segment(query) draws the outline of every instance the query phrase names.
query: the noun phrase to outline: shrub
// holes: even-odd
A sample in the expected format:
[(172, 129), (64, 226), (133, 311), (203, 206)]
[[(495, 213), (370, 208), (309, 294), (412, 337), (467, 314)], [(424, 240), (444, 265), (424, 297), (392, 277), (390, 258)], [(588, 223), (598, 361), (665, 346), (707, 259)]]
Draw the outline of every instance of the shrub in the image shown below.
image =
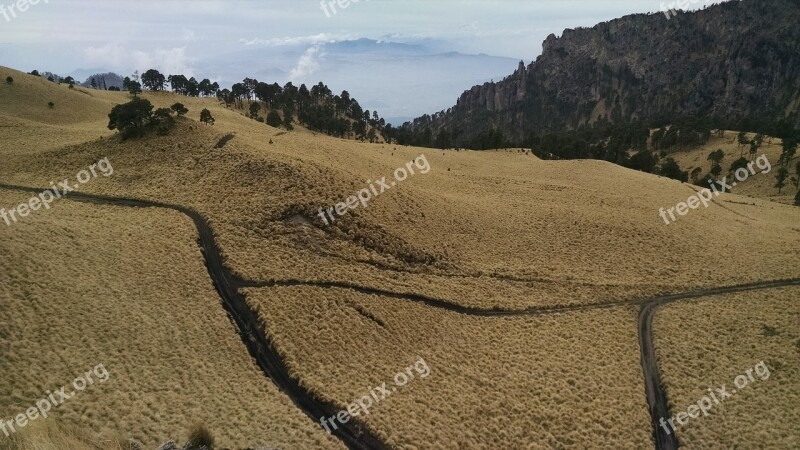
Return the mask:
[(188, 108), (186, 108), (183, 104), (178, 102), (178, 103), (173, 104), (170, 109), (175, 112), (176, 112), (178, 116), (182, 116), (189, 112)]
[(54, 102), (50, 101), (52, 102), (48, 102), (48, 107), (51, 109), (53, 109), (55, 105), (54, 106)]
[(210, 431), (204, 426), (199, 424), (190, 429), (189, 438), (184, 447), (187, 450), (199, 449), (202, 448), (210, 450), (214, 448), (214, 439)]
[(13, 81), (13, 77), (9, 76), (7, 76), (6, 81), (7, 84), (13, 84), (14, 80)]
[(252, 118), (256, 118), (261, 108), (261, 106), (258, 102), (254, 102), (250, 104), (250, 117)]
[(746, 169), (748, 164), (748, 160), (744, 157), (740, 157), (740, 158), (733, 162), (730, 168), (730, 172), (734, 172), (739, 169), (741, 168), (745, 168)]
[(153, 106), (148, 100), (137, 98), (136, 98), (125, 104), (115, 106), (109, 114), (109, 121), (108, 128), (112, 130), (118, 129), (123, 140), (133, 137), (138, 137), (144, 135), (145, 127), (151, 123), (153, 115)]
[(215, 120), (208, 109), (204, 108), (201, 112), (200, 117), (200, 121), (208, 125), (213, 125), (215, 121)]
[(175, 120), (171, 114), (171, 110), (167, 108), (159, 108), (154, 112), (153, 117), (153, 124), (156, 126), (158, 135), (166, 135), (174, 124)]
[[(120, 88), (115, 86), (112, 86), (108, 88), (108, 91), (118, 91), (116, 92), (120, 91)], [(72, 86), (71, 84), (70, 86)]]
[(266, 120), (266, 124), (270, 126), (275, 128), (279, 128), (282, 124), (283, 122), (279, 114), (275, 111), (270, 111), (267, 116)]
[(795, 197), (794, 201), (794, 205), (796, 206), (800, 206), (800, 191), (798, 191)]

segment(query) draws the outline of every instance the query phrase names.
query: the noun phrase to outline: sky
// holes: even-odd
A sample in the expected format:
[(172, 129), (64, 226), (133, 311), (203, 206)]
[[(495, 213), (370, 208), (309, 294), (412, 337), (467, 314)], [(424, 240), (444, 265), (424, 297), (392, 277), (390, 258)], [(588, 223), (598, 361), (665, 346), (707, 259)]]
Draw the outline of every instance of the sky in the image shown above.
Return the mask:
[[(228, 56), (256, 48), (269, 49), (275, 59), (292, 58), (291, 67), (262, 68), (262, 73), (274, 70), (287, 78), (303, 78), (314, 72), (325, 52), (321, 45), (363, 38), (395, 43), (423, 43), (429, 53), (457, 52), (468, 55), (483, 54), (530, 62), (540, 54), (542, 41), (551, 33), (560, 35), (565, 28), (588, 26), (628, 14), (660, 11), (663, 3), (653, 0), (359, 0), (254, 0), (242, 1), (194, 0), (0, 0), (0, 65), (24, 71), (39, 70), (65, 75), (78, 69), (114, 71), (122, 75), (154, 68), (166, 73), (180, 73), (190, 76), (224, 80), (224, 75), (199, 72), (213, 61), (230, 61)], [(37, 3), (12, 10), (10, 6), (20, 1)], [(348, 64), (338, 71), (358, 71), (358, 65)], [(702, 7), (706, 0), (695, 0), (694, 7)], [(329, 61), (327, 74), (337, 70)], [(489, 77), (476, 73), (475, 82)], [(510, 74), (515, 67), (503, 68), (503, 73)]]

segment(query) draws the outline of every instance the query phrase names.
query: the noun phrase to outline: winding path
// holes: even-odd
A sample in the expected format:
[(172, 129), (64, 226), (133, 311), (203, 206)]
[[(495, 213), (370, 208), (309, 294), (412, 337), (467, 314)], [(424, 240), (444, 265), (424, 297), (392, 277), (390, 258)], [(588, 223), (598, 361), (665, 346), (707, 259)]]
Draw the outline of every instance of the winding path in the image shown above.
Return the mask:
[[(642, 366), (645, 379), (645, 391), (651, 415), (653, 436), (657, 449), (676, 450), (679, 444), (674, 434), (666, 434), (658, 424), (659, 418), (671, 416), (666, 394), (658, 368), (652, 334), (652, 319), (656, 309), (661, 305), (678, 301), (725, 294), (800, 285), (800, 278), (751, 283), (733, 286), (698, 290), (685, 293), (665, 295), (644, 299), (583, 305), (527, 308), (523, 310), (484, 309), (460, 305), (454, 302), (412, 293), (400, 293), (343, 282), (288, 280), (252, 281), (239, 279), (224, 265), (222, 254), (209, 224), (200, 214), (186, 207), (157, 202), (70, 192), (68, 199), (87, 203), (138, 208), (162, 208), (177, 211), (191, 218), (199, 232), (198, 244), (202, 251), (209, 274), (226, 310), (234, 321), (245, 345), (264, 373), (307, 415), (316, 422), (323, 416), (330, 417), (341, 409), (336, 404), (319, 399), (290, 375), (284, 360), (280, 356), (257, 313), (249, 306), (239, 290), (245, 288), (288, 286), (310, 286), (328, 289), (344, 289), (407, 301), (422, 303), (430, 307), (470, 316), (497, 317), (529, 316), (628, 306), (640, 306), (638, 329)], [(359, 420), (354, 418), (333, 432), (349, 449), (388, 449), (388, 445)], [(0, 183), (0, 188), (36, 193), (44, 190)]]

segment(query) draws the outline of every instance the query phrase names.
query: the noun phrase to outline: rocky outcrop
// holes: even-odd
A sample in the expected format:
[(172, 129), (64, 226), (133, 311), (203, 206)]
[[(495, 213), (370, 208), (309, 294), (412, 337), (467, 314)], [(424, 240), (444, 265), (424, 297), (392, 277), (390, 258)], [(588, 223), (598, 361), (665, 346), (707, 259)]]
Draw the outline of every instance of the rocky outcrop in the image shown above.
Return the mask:
[(519, 142), (531, 133), (568, 130), (603, 120), (616, 123), (641, 120), (656, 121), (684, 116), (706, 116), (732, 121), (751, 119), (756, 121), (789, 119), (798, 125), (797, 111), (800, 102), (800, 0), (743, 0), (723, 3), (692, 13), (680, 12), (669, 20), (663, 13), (631, 15), (587, 28), (565, 30), (560, 38), (552, 34), (544, 41), (542, 55), (527, 67), (522, 63), (514, 73), (501, 81), (475, 86), (462, 94), (453, 108), (415, 122), (414, 128), (430, 127), (434, 135), (445, 128), (455, 139), (454, 145), (462, 145), (486, 127), (498, 128), (508, 137)]

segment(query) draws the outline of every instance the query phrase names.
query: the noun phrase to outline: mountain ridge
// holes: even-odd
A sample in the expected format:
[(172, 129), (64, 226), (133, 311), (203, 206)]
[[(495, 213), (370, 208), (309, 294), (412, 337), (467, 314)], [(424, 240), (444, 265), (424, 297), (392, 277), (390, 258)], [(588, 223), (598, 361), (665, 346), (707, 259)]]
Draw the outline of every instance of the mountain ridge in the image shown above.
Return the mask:
[(662, 13), (634, 14), (585, 28), (566, 29), (560, 38), (552, 34), (544, 41), (542, 54), (526, 67), (522, 61), (516, 71), (499, 82), (474, 86), (461, 94), (455, 106), (445, 111), (417, 118), (409, 126), (417, 133), (429, 128), (432, 137), (446, 131), (456, 145), (464, 145), (482, 131), (496, 129), (513, 142), (519, 143), (532, 134), (576, 129), (601, 122), (618, 123), (642, 121), (656, 123), (680, 117), (705, 115), (718, 121), (788, 121), (796, 125), (800, 94), (800, 28), (791, 17), (800, 17), (800, 2), (792, 0), (742, 1), (718, 4), (696, 12), (679, 12), (669, 20)]

